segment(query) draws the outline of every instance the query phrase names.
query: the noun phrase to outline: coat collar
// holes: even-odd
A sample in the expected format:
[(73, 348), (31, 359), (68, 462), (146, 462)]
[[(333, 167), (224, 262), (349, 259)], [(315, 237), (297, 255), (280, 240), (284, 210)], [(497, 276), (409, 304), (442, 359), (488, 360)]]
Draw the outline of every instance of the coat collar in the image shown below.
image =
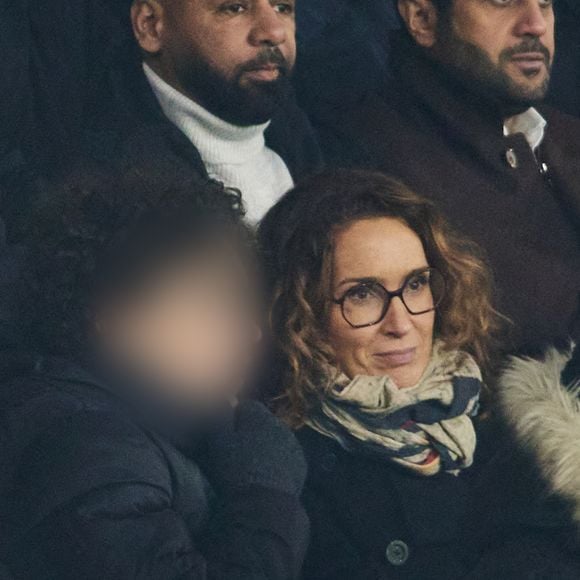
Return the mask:
[(523, 134), (504, 136), (504, 119), (516, 111), (506, 112), (498, 102), (485, 96), (484, 92), (469, 86), (443, 66), (428, 57), (406, 37), (405, 33), (401, 32), (397, 35), (393, 51), (393, 69), (394, 79), (382, 92), (382, 96), (411, 121), (419, 119), (465, 155), (478, 161), (495, 181), (506, 184), (513, 189), (517, 182), (515, 173), (506, 162), (506, 152), (510, 147), (526, 154), (526, 164), (535, 164), (533, 153)]
[[(130, 130), (145, 131), (149, 128), (153, 129), (166, 136), (168, 143), (184, 157), (192, 162), (199, 173), (207, 177), (207, 171), (197, 148), (166, 116), (149, 83), (143, 69), (141, 56), (132, 44), (125, 44), (115, 50), (116, 59), (112, 60), (109, 72), (110, 98), (109, 109), (114, 112), (114, 118), (105, 120), (115, 132), (119, 133), (119, 126)], [(304, 114), (296, 104), (295, 96), (292, 92), (272, 118), (264, 133), (266, 145), (282, 158), (295, 181), (309, 173), (322, 169), (322, 157), (313, 131)]]
[(153, 435), (161, 436), (185, 453), (192, 453), (204, 436), (230, 419), (231, 411), (226, 405), (223, 409), (216, 409), (213, 414), (203, 414), (196, 410), (186, 409), (181, 406), (170, 403), (161, 396), (157, 395), (155, 390), (139, 383), (135, 378), (123, 374), (94, 361), (83, 364), (78, 364), (62, 358), (41, 356), (34, 359), (33, 375), (63, 384), (99, 392), (113, 400), (115, 405), (124, 410)]
[(498, 390), (500, 412), (513, 434), (519, 446), (533, 457), (543, 479), (555, 497), (565, 500), (570, 507), (574, 522), (580, 529), (580, 382), (574, 387), (565, 386), (562, 381), (562, 374), (571, 356), (551, 348), (542, 361), (525, 358), (513, 358), (500, 380)]

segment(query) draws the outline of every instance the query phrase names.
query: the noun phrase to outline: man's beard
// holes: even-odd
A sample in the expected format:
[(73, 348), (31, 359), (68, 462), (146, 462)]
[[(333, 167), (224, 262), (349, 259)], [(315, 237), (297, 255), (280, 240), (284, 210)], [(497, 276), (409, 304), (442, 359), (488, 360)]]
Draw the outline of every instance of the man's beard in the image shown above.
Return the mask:
[[(438, 33), (439, 38), (435, 50), (438, 59), (446, 66), (452, 68), (463, 83), (480, 93), (506, 107), (527, 108), (539, 103), (545, 98), (550, 82), (551, 54), (538, 38), (528, 38), (516, 46), (505, 50), (500, 53), (499, 64), (495, 64), (483, 50), (476, 45), (462, 39), (454, 31), (451, 23), (443, 23)], [(539, 53), (543, 55), (545, 64), (548, 74), (541, 84), (533, 86), (527, 86), (512, 79), (504, 69), (514, 56), (527, 53)]]
[[(257, 125), (269, 121), (286, 100), (291, 90), (290, 76), (292, 67), (278, 48), (266, 48), (254, 59), (238, 67), (232, 78), (226, 78), (204, 61), (192, 63), (190, 59), (185, 66), (179, 67), (177, 71), (179, 80), (186, 93), (214, 115), (234, 125), (243, 126)], [(279, 75), (275, 81), (244, 81), (244, 74), (272, 65), (278, 67)]]

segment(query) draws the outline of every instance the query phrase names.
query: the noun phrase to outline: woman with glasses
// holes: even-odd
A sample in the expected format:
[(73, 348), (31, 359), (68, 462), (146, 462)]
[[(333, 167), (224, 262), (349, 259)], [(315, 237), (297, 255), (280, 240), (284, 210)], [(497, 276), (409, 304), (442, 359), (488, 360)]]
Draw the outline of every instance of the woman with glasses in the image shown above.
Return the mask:
[[(491, 368), (493, 340), (502, 320), (492, 307), (490, 274), (473, 246), (452, 232), (432, 204), (391, 178), (375, 173), (340, 171), (317, 177), (288, 194), (267, 216), (259, 231), (273, 298), (271, 317), (274, 337), (279, 347), (279, 383), (283, 388), (274, 401), (280, 415), (296, 429), (310, 465), (305, 500), (312, 525), (311, 544), (304, 574), (305, 579), (436, 579), (473, 578), (485, 544), (492, 551), (481, 519), (473, 525), (472, 515), (486, 503), (477, 497), (500, 480), (488, 472), (486, 481), (472, 466), (479, 451), (476, 420), (483, 388), (482, 376)], [(525, 574), (501, 578), (528, 578), (518, 563), (515, 568)], [(490, 446), (494, 450), (499, 444), (495, 439)]]

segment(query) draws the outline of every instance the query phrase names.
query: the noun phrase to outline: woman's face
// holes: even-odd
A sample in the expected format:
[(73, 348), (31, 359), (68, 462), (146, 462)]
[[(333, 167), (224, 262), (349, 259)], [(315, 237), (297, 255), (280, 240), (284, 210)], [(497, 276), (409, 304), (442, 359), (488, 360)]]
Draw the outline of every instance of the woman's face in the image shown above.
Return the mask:
[[(394, 298), (383, 320), (374, 326), (363, 328), (353, 328), (344, 318), (340, 304), (333, 304), (329, 318), (328, 337), (342, 371), (352, 379), (357, 375), (376, 376), (389, 375), (400, 389), (412, 387), (419, 381), (429, 362), (432, 350), (435, 318), (435, 312), (414, 316), (408, 313), (400, 298)], [(410, 274), (429, 267), (422, 243), (417, 235), (407, 226), (398, 220), (386, 217), (358, 220), (339, 230), (334, 237), (332, 285), (332, 296), (336, 301), (363, 281), (376, 281), (390, 291), (395, 291), (402, 287)]]

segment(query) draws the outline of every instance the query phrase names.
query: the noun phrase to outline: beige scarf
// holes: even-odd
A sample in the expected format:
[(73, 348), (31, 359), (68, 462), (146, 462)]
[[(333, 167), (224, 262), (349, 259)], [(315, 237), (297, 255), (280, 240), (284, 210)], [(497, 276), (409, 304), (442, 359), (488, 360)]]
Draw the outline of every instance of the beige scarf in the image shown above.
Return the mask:
[(389, 376), (358, 376), (351, 380), (339, 372), (333, 391), (316, 404), (306, 423), (315, 430), (338, 441), (344, 448), (352, 452), (384, 457), (420, 475), (431, 476), (443, 471), (455, 474), (472, 465), (476, 444), (476, 436), (472, 418), (477, 413), (482, 381), (480, 369), (469, 354), (459, 351), (446, 351), (441, 342), (436, 342), (430, 363), (418, 384), (410, 388), (400, 390)]

